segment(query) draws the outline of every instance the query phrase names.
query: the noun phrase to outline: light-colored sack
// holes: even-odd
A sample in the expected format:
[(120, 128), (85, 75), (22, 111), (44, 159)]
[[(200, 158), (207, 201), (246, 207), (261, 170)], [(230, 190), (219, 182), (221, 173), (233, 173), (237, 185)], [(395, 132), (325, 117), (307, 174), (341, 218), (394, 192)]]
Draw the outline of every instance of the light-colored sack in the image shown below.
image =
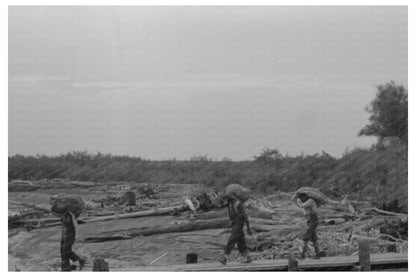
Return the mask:
[(245, 202), (250, 198), (251, 192), (250, 190), (238, 184), (231, 184), (227, 186), (225, 190), (224, 195), (225, 196), (236, 199), (240, 200), (241, 202)]
[(295, 193), (296, 198), (299, 194), (303, 193), (314, 200), (318, 206), (324, 205), (330, 203), (337, 202), (332, 200), (316, 188), (308, 187), (300, 187)]
[(79, 217), (82, 212), (84, 209), (84, 202), (81, 197), (77, 196), (67, 195), (55, 195), (50, 198), (51, 210), (52, 212), (60, 216), (68, 212), (72, 213), (75, 217)]

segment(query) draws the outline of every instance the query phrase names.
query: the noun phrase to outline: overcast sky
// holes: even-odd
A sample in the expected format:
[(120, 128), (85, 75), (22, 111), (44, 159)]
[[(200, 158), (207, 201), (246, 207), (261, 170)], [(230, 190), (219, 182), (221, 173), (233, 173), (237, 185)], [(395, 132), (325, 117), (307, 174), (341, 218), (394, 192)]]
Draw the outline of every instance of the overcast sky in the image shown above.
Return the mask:
[(284, 154), (311, 154), (325, 151), (339, 158), (347, 148), (369, 147), (376, 139), (356, 136), (369, 119), (365, 109), (376, 94), (375, 86), (393, 80), (407, 87), (407, 7), (278, 7), (61, 7), (9, 7), (9, 154), (38, 154), (55, 155), (74, 150), (131, 155), (154, 159), (176, 158), (183, 159), (198, 155), (205, 155), (217, 159), (227, 157), (237, 160), (250, 159), (265, 147), (277, 148)]

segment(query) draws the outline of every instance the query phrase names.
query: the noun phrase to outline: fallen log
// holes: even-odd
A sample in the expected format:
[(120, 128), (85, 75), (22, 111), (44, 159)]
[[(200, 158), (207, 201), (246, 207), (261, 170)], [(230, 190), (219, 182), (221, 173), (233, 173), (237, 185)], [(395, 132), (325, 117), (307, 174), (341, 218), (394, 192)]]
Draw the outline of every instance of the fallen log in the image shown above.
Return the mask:
[(323, 223), (331, 225), (340, 224), (346, 222), (345, 218), (327, 218), (329, 219), (325, 219), (323, 222)]
[(108, 216), (103, 216), (94, 218), (90, 218), (86, 219), (81, 218), (77, 221), (80, 223), (85, 223), (103, 221), (114, 220), (118, 219), (135, 218), (149, 216), (170, 214), (170, 213), (183, 211), (187, 209), (187, 205), (180, 205), (176, 206), (163, 208), (158, 208), (149, 210), (130, 213), (123, 214), (119, 214)]
[(100, 242), (117, 240), (124, 239), (130, 239), (139, 236), (148, 236), (167, 233), (187, 232), (200, 230), (222, 228), (227, 228), (229, 225), (229, 219), (213, 219), (215, 220), (196, 221), (188, 223), (166, 226), (161, 226), (150, 228), (136, 228), (121, 230), (112, 231), (106, 232), (102, 232), (102, 236), (88, 237), (81, 240), (84, 242)]
[(50, 209), (42, 207), (37, 206), (33, 204), (29, 204), (21, 202), (11, 200), (8, 201), (10, 204), (23, 206), (36, 210), (41, 211), (47, 213), (51, 213)]
[(263, 198), (266, 200), (272, 199), (276, 197), (280, 197), (282, 196), (288, 200), (292, 197), (293, 193), (294, 192), (290, 193), (282, 192), (277, 192), (277, 193), (270, 195), (266, 197)]
[(266, 232), (276, 230), (277, 228), (276, 226), (268, 225), (264, 225), (258, 224), (260, 225), (254, 224), (256, 225), (251, 225), (251, 229), (257, 232)]
[(392, 212), (383, 210), (374, 207), (366, 209), (368, 211), (372, 211), (376, 212), (380, 214), (387, 215), (396, 216), (407, 220), (408, 215), (407, 214), (399, 213)]

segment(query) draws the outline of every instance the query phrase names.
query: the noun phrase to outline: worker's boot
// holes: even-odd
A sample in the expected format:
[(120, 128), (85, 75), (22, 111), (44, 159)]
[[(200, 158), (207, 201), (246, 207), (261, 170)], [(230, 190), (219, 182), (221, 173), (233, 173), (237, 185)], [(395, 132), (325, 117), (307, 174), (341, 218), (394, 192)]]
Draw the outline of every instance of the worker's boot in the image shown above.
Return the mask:
[(300, 259), (305, 259), (306, 257), (306, 252), (308, 248), (308, 243), (309, 242), (305, 241), (304, 242), (300, 256)]
[(321, 254), (319, 248), (319, 244), (316, 240), (314, 243), (313, 241), (313, 245), (315, 250), (315, 254), (314, 259), (319, 259), (321, 258)]
[(230, 256), (226, 254), (222, 254), (218, 261), (222, 264), (225, 265), (226, 265), (227, 262), (230, 258)]
[(75, 271), (77, 268), (77, 266), (72, 264), (73, 265), (70, 265), (64, 268), (62, 268), (62, 271)]
[(248, 251), (244, 251), (246, 252), (242, 253), (243, 260), (242, 258), (241, 263), (251, 263), (252, 261), (252, 260), (251, 256), (250, 256)]
[(79, 261), (79, 270), (81, 271), (85, 265), (86, 263), (86, 258), (80, 258)]

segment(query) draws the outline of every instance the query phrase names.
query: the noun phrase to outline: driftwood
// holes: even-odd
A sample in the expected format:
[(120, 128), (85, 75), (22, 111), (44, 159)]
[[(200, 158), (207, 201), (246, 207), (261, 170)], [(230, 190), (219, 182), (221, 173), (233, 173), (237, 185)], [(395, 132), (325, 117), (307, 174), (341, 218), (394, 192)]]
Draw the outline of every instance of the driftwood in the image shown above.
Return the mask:
[(345, 218), (328, 218), (323, 221), (323, 223), (331, 225), (340, 224), (344, 223), (345, 222), (346, 222)]
[(272, 225), (267, 225), (255, 224), (250, 226), (252, 230), (253, 230), (257, 232), (267, 232), (272, 231), (277, 229), (277, 227)]
[(33, 204), (29, 204), (21, 202), (10, 200), (9, 201), (10, 205), (11, 204), (23, 206), (36, 210), (41, 211), (47, 213), (51, 213), (50, 209), (49, 209), (42, 207), (37, 206)]
[(114, 220), (118, 219), (135, 218), (148, 216), (163, 215), (170, 214), (170, 213), (182, 211), (187, 209), (187, 205), (179, 205), (177, 206), (170, 207), (164, 208), (158, 208), (149, 210), (130, 213), (123, 214), (119, 214), (108, 216), (104, 216), (92, 218), (84, 219), (82, 218), (78, 219), (79, 223), (85, 223), (103, 221)]
[(369, 208), (365, 210), (372, 211), (377, 212), (377, 213), (385, 215), (396, 216), (402, 219), (403, 219), (407, 220), (408, 216), (407, 214), (397, 213), (383, 210), (373, 207), (374, 208)]
[(102, 232), (102, 236), (88, 237), (81, 240), (87, 242), (101, 242), (108, 241), (126, 239), (130, 239), (139, 236), (148, 236), (167, 233), (186, 232), (209, 229), (223, 228), (227, 228), (229, 225), (229, 219), (216, 219), (212, 220), (196, 221), (193, 222), (181, 224), (166, 226), (161, 226), (150, 228), (136, 228), (121, 230), (112, 231), (106, 232)]

